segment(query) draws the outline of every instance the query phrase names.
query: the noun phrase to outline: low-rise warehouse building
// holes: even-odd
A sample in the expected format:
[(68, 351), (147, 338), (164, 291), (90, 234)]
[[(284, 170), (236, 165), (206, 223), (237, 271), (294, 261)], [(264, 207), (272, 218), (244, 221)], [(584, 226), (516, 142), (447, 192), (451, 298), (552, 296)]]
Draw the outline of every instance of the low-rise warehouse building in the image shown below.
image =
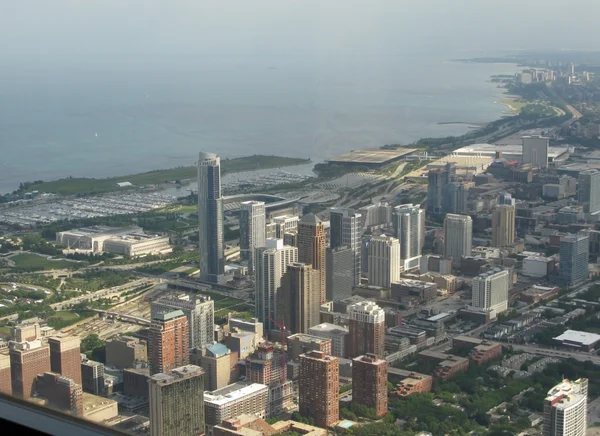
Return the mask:
[(573, 330), (566, 330), (563, 334), (553, 339), (558, 342), (562, 345), (568, 347), (579, 349), (585, 351), (590, 351), (596, 348), (597, 345), (600, 341), (600, 335), (592, 333), (585, 332)]

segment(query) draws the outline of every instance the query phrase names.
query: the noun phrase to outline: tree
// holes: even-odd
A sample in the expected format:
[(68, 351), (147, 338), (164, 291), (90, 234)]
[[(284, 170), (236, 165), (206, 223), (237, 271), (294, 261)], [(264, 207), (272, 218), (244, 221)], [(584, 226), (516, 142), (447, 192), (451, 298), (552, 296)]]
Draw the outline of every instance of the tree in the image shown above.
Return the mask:
[(97, 334), (92, 334), (90, 335), (89, 335), (81, 341), (81, 345), (80, 347), (82, 352), (90, 352), (99, 347), (103, 347), (105, 342), (101, 340)]

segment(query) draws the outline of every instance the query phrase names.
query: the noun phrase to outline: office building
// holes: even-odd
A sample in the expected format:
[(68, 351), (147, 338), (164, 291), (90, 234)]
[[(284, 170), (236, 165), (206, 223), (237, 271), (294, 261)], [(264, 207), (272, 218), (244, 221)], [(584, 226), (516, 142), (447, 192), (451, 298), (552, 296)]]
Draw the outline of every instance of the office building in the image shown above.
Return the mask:
[(242, 259), (248, 261), (248, 270), (250, 274), (254, 274), (255, 268), (254, 255), (255, 257), (255, 248), (265, 246), (266, 238), (265, 207), (265, 203), (258, 201), (247, 201), (241, 203), (239, 219), (240, 231), (240, 254)]
[(330, 340), (332, 344), (332, 350), (330, 354), (334, 356), (343, 358), (347, 357), (349, 337), (350, 332), (348, 328), (328, 323), (322, 323), (309, 328), (309, 334), (311, 335)]
[(308, 333), (309, 328), (319, 323), (320, 315), (320, 272), (313, 270), (312, 266), (302, 263), (293, 263), (287, 266), (287, 270), (281, 280), (281, 286), (277, 295), (277, 313), (288, 331), (295, 333)]
[(508, 309), (508, 302), (510, 283), (510, 276), (508, 270), (504, 270), (499, 268), (495, 268), (482, 274), (473, 278), (472, 287), (472, 305), (476, 310), (490, 313), (490, 319), (494, 319), (500, 314), (504, 312)]
[(119, 336), (109, 339), (105, 342), (106, 356), (106, 365), (115, 367), (120, 369), (132, 367), (135, 361), (148, 361), (148, 348), (146, 342), (130, 336)]
[(81, 386), (68, 377), (52, 372), (46, 372), (37, 376), (35, 384), (37, 394), (48, 401), (47, 406), (76, 416), (83, 417), (83, 392)]
[(516, 202), (515, 200), (510, 193), (505, 192), (501, 192), (498, 196), (497, 200), (497, 204), (500, 205), (506, 205), (515, 206)]
[(350, 209), (344, 209), (332, 208), (330, 211), (330, 247), (334, 249), (342, 247), (348, 247), (354, 253), (354, 266), (352, 274), (354, 286), (360, 285), (361, 268), (362, 226), (361, 227), (362, 218), (361, 214)]
[(197, 165), (198, 169), (198, 199), (199, 233), (200, 271), (201, 280), (216, 283), (220, 281), (224, 273), (224, 263), (225, 265), (223, 238), (223, 207), (221, 191), (220, 157), (216, 154), (200, 152)]
[(332, 301), (349, 297), (352, 293), (352, 289), (355, 285), (354, 271), (355, 259), (355, 252), (346, 246), (341, 246), (336, 248), (327, 248), (326, 253), (326, 296), (328, 301)]
[(493, 211), (492, 218), (492, 236), (491, 247), (505, 247), (514, 244), (515, 238), (515, 207), (510, 205), (501, 204), (496, 206)]
[(353, 358), (360, 355), (369, 353), (384, 357), (385, 321), (385, 311), (378, 306), (375, 302), (366, 300), (355, 304), (348, 307), (349, 323), (349, 345), (348, 356)]
[(442, 207), (444, 213), (463, 214), (467, 213), (467, 209), (468, 189), (466, 185), (460, 182), (450, 182), (443, 187)]
[(294, 334), (287, 337), (287, 346), (288, 356), (290, 360), (298, 360), (300, 355), (312, 351), (318, 351), (327, 354), (332, 354), (332, 344), (331, 340), (308, 334)]
[(193, 295), (181, 293), (173, 293), (162, 297), (151, 303), (151, 316), (152, 318), (160, 313), (167, 313), (179, 309), (184, 313), (188, 321), (189, 341), (189, 349), (198, 348), (202, 348), (213, 342), (214, 328), (214, 302), (209, 296), (199, 294)]
[(444, 168), (439, 168), (433, 169), (428, 172), (427, 209), (426, 207), (427, 213), (432, 213), (436, 214), (443, 213), (443, 199), (444, 187), (451, 182), (456, 173), (455, 164), (448, 162)]
[(237, 417), (244, 414), (250, 414), (265, 419), (268, 417), (268, 397), (269, 387), (263, 384), (238, 382), (214, 391), (205, 391), (204, 396), (206, 431), (207, 436), (212, 435), (213, 427), (220, 424), (227, 419)]
[(363, 230), (387, 225), (392, 222), (392, 208), (387, 202), (379, 202), (379, 203), (366, 206), (359, 209), (361, 216), (361, 223)]
[(530, 164), (534, 167), (541, 168), (546, 168), (548, 165), (549, 143), (549, 138), (538, 136), (522, 136), (522, 163)]
[(392, 283), (398, 281), (401, 273), (400, 256), (400, 244), (397, 238), (389, 236), (384, 235), (371, 238), (368, 248), (369, 252), (368, 263), (368, 279), (369, 285), (390, 288)]
[(472, 251), (472, 221), (471, 216), (448, 214), (444, 221), (444, 231), (445, 235), (444, 244), (444, 258), (452, 260), (453, 265), (460, 266), (462, 256), (470, 256)]
[(581, 235), (569, 236), (563, 237), (560, 242), (560, 260), (559, 264), (560, 268), (559, 277), (559, 281), (566, 286), (573, 286), (588, 279), (589, 245), (589, 236), (580, 234)]
[(34, 341), (18, 343), (12, 341), (10, 352), (10, 360), (12, 391), (13, 395), (24, 399), (28, 399), (32, 396), (37, 375), (50, 371), (50, 349), (48, 345), (44, 345), (39, 339)]
[(148, 351), (150, 374), (165, 373), (170, 371), (175, 368), (189, 364), (189, 351), (188, 324), (187, 319), (183, 312), (179, 309), (168, 313), (158, 313), (151, 321)]
[(48, 339), (48, 343), (50, 350), (50, 355), (51, 371), (61, 375), (70, 379), (79, 385), (82, 385), (82, 380), (80, 352), (80, 341), (79, 337), (73, 336), (66, 336), (62, 337), (52, 337)]
[(299, 411), (302, 416), (313, 418), (316, 426), (324, 428), (330, 427), (339, 421), (339, 361), (337, 357), (326, 355), (325, 353), (317, 351), (311, 351), (300, 356), (299, 400)]
[(394, 236), (399, 241), (400, 247), (400, 257), (404, 271), (413, 270), (411, 269), (419, 268), (425, 234), (425, 211), (418, 205), (408, 204), (404, 204), (394, 208), (393, 220)]
[(272, 320), (279, 322), (281, 318), (277, 312), (277, 296), (281, 284), (281, 280), (287, 270), (289, 264), (298, 262), (298, 248), (284, 245), (282, 239), (266, 239), (266, 247), (260, 247), (256, 249), (256, 270), (255, 277), (256, 281), (255, 288), (255, 313), (261, 323), (262, 321), (265, 332), (269, 332), (276, 327)]
[(219, 343), (215, 343), (206, 347), (206, 353), (201, 358), (201, 365), (205, 373), (205, 386), (206, 390), (214, 390), (222, 388), (230, 384), (231, 378), (232, 357), (230, 349), (224, 345)]
[(354, 358), (352, 364), (352, 401), (357, 404), (365, 406), (374, 409), (377, 416), (382, 416), (386, 414), (388, 410), (387, 371), (387, 362), (376, 355), (368, 353), (364, 355)]
[(300, 217), (292, 215), (284, 215), (282, 216), (273, 217), (270, 222), (267, 226), (266, 238), (279, 239), (283, 239), (286, 233), (296, 233)]
[(200, 367), (193, 365), (188, 365), (172, 369), (167, 373), (158, 373), (149, 378), (150, 430), (150, 436), (192, 436), (205, 434), (204, 383), (204, 373)]
[(312, 266), (313, 270), (319, 271), (320, 305), (326, 302), (326, 247), (327, 243), (324, 225), (316, 215), (312, 214), (307, 214), (301, 218), (298, 224), (298, 261)]
[(579, 172), (577, 194), (579, 203), (584, 206), (584, 212), (588, 214), (595, 214), (600, 212), (600, 171), (596, 169)]
[(81, 365), (82, 387), (84, 392), (90, 393), (94, 395), (103, 395), (105, 390), (104, 364), (99, 362), (93, 361), (86, 358), (82, 354)]
[(25, 324), (20, 324), (11, 328), (11, 336), (14, 338), (15, 342), (27, 342), (34, 341), (42, 337), (41, 332), (40, 325), (37, 323), (23, 323)]
[(4, 352), (0, 352), (0, 393), (10, 395), (12, 395), (12, 387), (11, 374), (10, 357), (8, 353)]
[(543, 436), (582, 436), (586, 435), (587, 423), (587, 409), (588, 379), (579, 379), (573, 382), (565, 380), (550, 390), (544, 401)]

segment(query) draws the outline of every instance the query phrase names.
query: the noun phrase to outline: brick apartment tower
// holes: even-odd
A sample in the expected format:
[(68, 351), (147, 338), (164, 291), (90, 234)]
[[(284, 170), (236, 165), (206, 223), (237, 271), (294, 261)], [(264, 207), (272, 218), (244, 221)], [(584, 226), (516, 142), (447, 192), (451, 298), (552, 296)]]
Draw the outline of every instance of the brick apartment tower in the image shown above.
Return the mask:
[(51, 371), (61, 375), (70, 379), (80, 386), (82, 385), (81, 360), (80, 355), (80, 338), (73, 336), (66, 336), (64, 337), (52, 337), (48, 339), (48, 344), (50, 348), (50, 355)]
[(158, 314), (152, 319), (149, 336), (149, 361), (150, 375), (161, 373), (168, 373), (173, 369), (187, 365), (189, 362), (189, 346), (188, 320), (181, 309), (166, 313)]
[(83, 417), (83, 392), (82, 387), (69, 378), (52, 372), (48, 372), (37, 376), (36, 383), (36, 389), (39, 395), (47, 399), (49, 406), (80, 417)]
[(378, 417), (386, 414), (388, 410), (387, 377), (387, 362), (374, 354), (369, 353), (353, 359), (352, 370), (352, 401), (370, 408), (374, 408)]
[(42, 345), (41, 341), (32, 341), (34, 342), (16, 343), (12, 343), (12, 347), (10, 351), (10, 360), (12, 388), (13, 395), (25, 399), (29, 399), (33, 392), (35, 382), (37, 375), (50, 371), (50, 349), (48, 345)]
[(11, 370), (10, 362), (10, 358), (9, 353), (3, 352), (0, 355), (0, 393), (12, 395)]
[(339, 421), (339, 361), (337, 357), (326, 355), (325, 353), (317, 351), (311, 351), (300, 356), (299, 399), (299, 411), (302, 416), (313, 418), (316, 426), (326, 428), (333, 425)]
[(384, 357), (385, 323), (385, 312), (376, 303), (369, 301), (359, 302), (348, 307), (347, 312), (350, 318), (349, 323), (349, 344), (348, 357), (356, 357), (364, 354), (371, 353)]
[(326, 243), (327, 245), (325, 230), (324, 226), (320, 219), (314, 214), (307, 214), (301, 218), (298, 224), (298, 234), (297, 238), (298, 250), (298, 262), (304, 263), (312, 266), (313, 270), (318, 270), (320, 273), (320, 304), (326, 303)]

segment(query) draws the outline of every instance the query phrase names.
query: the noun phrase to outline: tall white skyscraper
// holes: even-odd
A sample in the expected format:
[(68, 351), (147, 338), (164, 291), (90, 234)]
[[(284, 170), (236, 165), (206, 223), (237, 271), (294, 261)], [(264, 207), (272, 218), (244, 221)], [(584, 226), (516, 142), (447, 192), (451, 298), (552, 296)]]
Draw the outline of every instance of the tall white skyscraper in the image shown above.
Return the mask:
[(361, 267), (362, 228), (361, 224), (362, 220), (361, 214), (349, 209), (344, 209), (332, 208), (330, 212), (330, 247), (334, 249), (345, 246), (351, 249), (354, 255), (354, 265), (353, 276), (354, 286), (360, 285)]
[(490, 313), (490, 319), (494, 319), (500, 314), (504, 312), (508, 309), (508, 302), (510, 283), (510, 276), (508, 271), (498, 268), (483, 273), (478, 276), (473, 278), (472, 287), (472, 306), (477, 310), (484, 312)]
[(368, 261), (368, 273), (369, 285), (390, 288), (392, 282), (397, 282), (400, 278), (401, 271), (400, 252), (400, 245), (398, 239), (390, 236), (383, 235), (371, 238), (368, 248), (369, 252)]
[(254, 248), (265, 246), (266, 236), (265, 209), (265, 203), (258, 201), (247, 201), (241, 203), (239, 220), (240, 226), (240, 254), (243, 259), (248, 261), (248, 267), (250, 274), (254, 273), (255, 268), (254, 255), (255, 255)]
[(198, 173), (198, 199), (199, 233), (200, 273), (201, 280), (217, 283), (222, 279), (225, 265), (223, 239), (223, 208), (221, 192), (220, 167), (220, 158), (217, 154), (200, 152), (197, 165)]
[(445, 234), (444, 247), (444, 257), (448, 259), (452, 259), (453, 265), (460, 266), (461, 256), (470, 256), (472, 252), (472, 220), (470, 216), (463, 215), (447, 214), (444, 223), (444, 230)]
[(587, 170), (579, 173), (578, 182), (578, 202), (584, 206), (584, 212), (591, 214), (595, 214), (600, 212), (600, 171), (593, 169), (595, 170)]
[(400, 254), (404, 271), (419, 268), (425, 233), (425, 212), (419, 205), (407, 204), (394, 207), (393, 220), (393, 225), (395, 236), (399, 240), (400, 246)]
[(264, 247), (259, 247), (255, 249), (255, 264), (256, 262), (255, 275), (256, 288), (255, 297), (256, 315), (263, 324), (266, 332), (276, 327), (271, 319), (279, 321), (277, 311), (277, 293), (281, 285), (281, 279), (286, 272), (288, 267), (291, 263), (298, 262), (298, 247), (285, 246), (282, 239), (267, 239)]
[(543, 436), (582, 436), (586, 435), (587, 423), (587, 409), (588, 379), (579, 379), (573, 382), (565, 380), (550, 390), (544, 402)]
[(522, 162), (532, 164), (533, 167), (544, 168), (548, 166), (549, 138), (538, 136), (522, 136)]

